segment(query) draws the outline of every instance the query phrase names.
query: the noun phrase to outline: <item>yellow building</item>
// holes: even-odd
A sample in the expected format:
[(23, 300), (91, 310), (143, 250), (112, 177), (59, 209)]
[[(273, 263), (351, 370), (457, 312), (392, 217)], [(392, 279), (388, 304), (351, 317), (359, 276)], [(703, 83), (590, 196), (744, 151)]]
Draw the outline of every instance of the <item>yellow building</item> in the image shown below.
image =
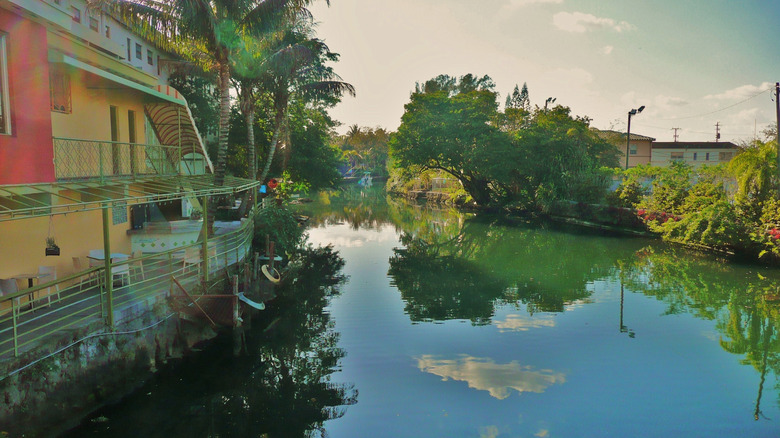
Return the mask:
[[(655, 140), (654, 138), (632, 133), (628, 144), (629, 153), (628, 166), (630, 168), (651, 163), (651, 146)], [(600, 130), (596, 133), (611, 144), (615, 146), (620, 153), (619, 159), (622, 167), (626, 169), (626, 133), (608, 130)]]
[(0, 356), (19, 353), (50, 332), (31, 322), (46, 312), (57, 312), (61, 321), (70, 315), (67, 307), (85, 312), (74, 324), (93, 318), (103, 319), (111, 328), (120, 316), (115, 294), (123, 295), (127, 305), (166, 293), (172, 288), (171, 275), (194, 282), (207, 279), (214, 269), (236, 263), (246, 257), (251, 239), (252, 220), (225, 225), (212, 240), (202, 232), (203, 220), (190, 218), (193, 209), (205, 214), (205, 201), (214, 196), (231, 196), (257, 187), (257, 182), (228, 177), (224, 185), (213, 185), (212, 166), (185, 99), (167, 84), (171, 55), (146, 41), (108, 14), (88, 9), (82, 0), (0, 0)]

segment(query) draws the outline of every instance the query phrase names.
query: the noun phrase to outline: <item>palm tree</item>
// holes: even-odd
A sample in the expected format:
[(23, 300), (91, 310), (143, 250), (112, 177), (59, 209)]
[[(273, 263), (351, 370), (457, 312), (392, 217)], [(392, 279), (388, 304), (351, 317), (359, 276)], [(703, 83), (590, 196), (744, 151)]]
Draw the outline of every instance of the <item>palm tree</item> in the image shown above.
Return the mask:
[(311, 52), (305, 47), (297, 44), (293, 45), (284, 45), (285, 37), (285, 32), (289, 31), (289, 26), (296, 27), (302, 23), (283, 24), (287, 29), (276, 33), (261, 41), (256, 41), (245, 45), (243, 49), (236, 53), (234, 57), (233, 68), (234, 87), (238, 93), (239, 108), (244, 117), (247, 129), (248, 162), (249, 166), (248, 173), (251, 179), (257, 178), (257, 169), (256, 146), (254, 131), (254, 124), (257, 104), (262, 92), (262, 76), (274, 68), (285, 63), (295, 62), (299, 58), (307, 58), (311, 56)]
[(229, 123), (230, 103), (231, 54), (244, 46), (248, 38), (262, 38), (264, 33), (286, 21), (311, 14), (304, 8), (314, 0), (93, 0), (92, 5), (109, 7), (128, 23), (133, 25), (147, 37), (166, 49), (178, 54), (207, 71), (217, 71), (217, 85), (220, 95), (219, 144), (215, 169), (215, 184), (220, 185), (224, 182)]
[(745, 148), (729, 162), (728, 168), (736, 177), (738, 185), (737, 200), (741, 202), (745, 201), (758, 204), (770, 198), (774, 192), (778, 182), (775, 179), (777, 165), (776, 160), (777, 155), (776, 146), (771, 143), (766, 143), (756, 140)]
[(345, 93), (355, 96), (355, 90), (352, 85), (342, 81), (325, 62), (338, 60), (338, 55), (334, 53), (320, 40), (308, 36), (310, 29), (302, 28), (288, 34), (288, 44), (307, 48), (311, 56), (296, 56), (294, 52), (283, 58), (286, 62), (277, 62), (263, 77), (262, 87), (270, 94), (274, 107), (274, 131), (264, 168), (259, 179), (263, 182), (268, 175), (277, 147), (283, 137), (288, 148), (287, 153), (289, 155), (289, 131), (287, 127), (287, 110), (291, 99), (302, 99), (306, 101), (332, 103)]

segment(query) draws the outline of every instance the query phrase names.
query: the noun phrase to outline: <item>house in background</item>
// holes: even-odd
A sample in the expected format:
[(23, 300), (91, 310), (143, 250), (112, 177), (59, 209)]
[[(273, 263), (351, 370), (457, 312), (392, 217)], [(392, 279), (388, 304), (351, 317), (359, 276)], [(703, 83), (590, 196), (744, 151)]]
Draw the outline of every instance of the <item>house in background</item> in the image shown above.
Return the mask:
[[(654, 138), (637, 134), (631, 133), (630, 139), (628, 147), (629, 151), (628, 167), (630, 168), (651, 163), (651, 146), (655, 140)], [(598, 130), (597, 135), (616, 147), (620, 153), (620, 167), (626, 169), (626, 133), (609, 130)]]
[(706, 165), (712, 166), (728, 162), (738, 153), (740, 149), (736, 144), (729, 142), (684, 142), (654, 142), (652, 145), (652, 154), (651, 165), (656, 166), (665, 167), (676, 161), (684, 162), (696, 168)]

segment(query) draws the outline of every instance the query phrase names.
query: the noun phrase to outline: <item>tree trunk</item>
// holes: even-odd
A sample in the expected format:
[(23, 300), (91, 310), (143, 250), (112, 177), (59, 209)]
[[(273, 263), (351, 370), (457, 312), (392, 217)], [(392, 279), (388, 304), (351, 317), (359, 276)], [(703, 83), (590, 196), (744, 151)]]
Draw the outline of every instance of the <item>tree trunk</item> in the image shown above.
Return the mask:
[(219, 83), (220, 101), (219, 107), (220, 113), (219, 118), (218, 147), (217, 160), (214, 172), (215, 178), (215, 185), (222, 186), (224, 182), (226, 167), (226, 154), (228, 143), (229, 126), (230, 104), (229, 90), (230, 78), (229, 65), (225, 63), (219, 66), (219, 75), (218, 79)]
[(248, 171), (249, 179), (254, 180), (257, 176), (257, 167), (256, 150), (254, 130), (255, 110), (254, 100), (250, 94), (249, 98), (245, 96), (246, 101), (242, 102), (242, 111), (244, 112), (245, 120), (247, 127), (247, 139)]
[(284, 107), (277, 108), (275, 119), (275, 128), (268, 154), (262, 173), (259, 179), (262, 183), (265, 181), (268, 175), (279, 140), (281, 134), (285, 112)]
[(474, 200), (477, 205), (482, 206), (487, 206), (490, 201), (490, 192), (487, 181), (481, 180), (469, 180), (464, 178), (460, 180), (465, 189)]
[[(229, 65), (223, 62), (219, 67), (219, 73), (218, 77), (220, 97), (220, 110), (217, 159), (214, 171), (214, 182), (215, 186), (220, 186), (224, 185), (225, 174), (226, 170), (226, 152), (228, 143), (230, 105), (229, 89), (230, 81)], [(213, 235), (213, 226), (217, 204), (216, 200), (212, 200), (208, 205), (208, 231), (209, 235)]]

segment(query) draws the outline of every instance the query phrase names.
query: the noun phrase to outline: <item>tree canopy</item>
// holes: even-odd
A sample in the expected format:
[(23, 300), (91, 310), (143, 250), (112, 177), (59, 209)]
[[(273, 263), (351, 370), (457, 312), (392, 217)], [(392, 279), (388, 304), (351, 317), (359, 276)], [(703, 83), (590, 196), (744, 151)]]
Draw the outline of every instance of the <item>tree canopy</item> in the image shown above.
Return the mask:
[(589, 127), (590, 120), (586, 117), (572, 116), (569, 108), (560, 105), (548, 110), (537, 107), (531, 112), (526, 84), (509, 98), (504, 113), (500, 113), (492, 79), (469, 74), (457, 79), (447, 75), (441, 75), (416, 86), (405, 109), (398, 132), (391, 139), (390, 150), (395, 166), (424, 170), (437, 169), (445, 172), (457, 179), (476, 204), (484, 206), (515, 201), (531, 206), (539, 200), (539, 194), (543, 192), (547, 198), (559, 199), (586, 198), (595, 186), (599, 187), (596, 193), (603, 194), (604, 174), (597, 170), (602, 166), (617, 166), (618, 150), (597, 136)]

